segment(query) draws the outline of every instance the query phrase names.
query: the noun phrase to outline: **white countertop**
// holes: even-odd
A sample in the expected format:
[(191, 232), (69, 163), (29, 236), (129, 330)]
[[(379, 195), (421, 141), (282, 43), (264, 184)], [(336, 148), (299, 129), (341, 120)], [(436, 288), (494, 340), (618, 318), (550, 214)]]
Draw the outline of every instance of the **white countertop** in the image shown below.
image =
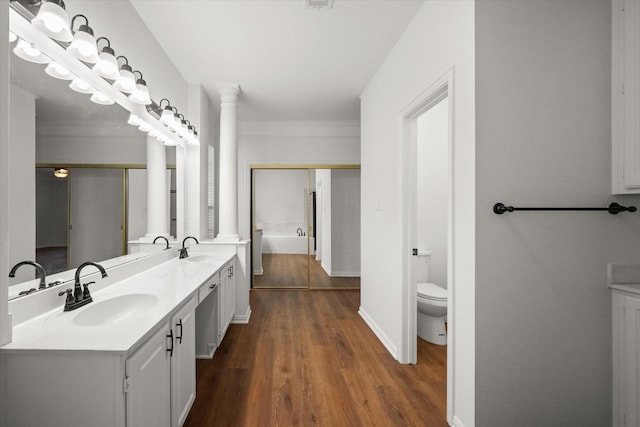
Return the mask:
[[(235, 255), (213, 254), (210, 262), (196, 262), (185, 259), (172, 259), (91, 294), (94, 302), (73, 311), (65, 312), (59, 307), (18, 325), (13, 330), (13, 341), (0, 349), (4, 352), (30, 350), (86, 351), (127, 352), (148, 335), (159, 325), (168, 319), (169, 315), (192, 295), (197, 295), (198, 288)], [(143, 315), (122, 319), (106, 325), (94, 326), (81, 326), (72, 322), (73, 318), (85, 310), (90, 310), (93, 306), (116, 296), (137, 293), (152, 294), (158, 298), (158, 302)]]

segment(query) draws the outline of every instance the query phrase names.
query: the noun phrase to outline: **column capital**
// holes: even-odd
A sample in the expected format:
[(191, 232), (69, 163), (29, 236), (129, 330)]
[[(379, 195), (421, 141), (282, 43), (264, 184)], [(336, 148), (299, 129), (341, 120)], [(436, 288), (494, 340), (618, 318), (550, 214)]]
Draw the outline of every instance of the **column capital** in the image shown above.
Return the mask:
[(215, 87), (217, 87), (221, 99), (221, 103), (235, 103), (236, 100), (241, 91), (239, 84), (219, 84)]

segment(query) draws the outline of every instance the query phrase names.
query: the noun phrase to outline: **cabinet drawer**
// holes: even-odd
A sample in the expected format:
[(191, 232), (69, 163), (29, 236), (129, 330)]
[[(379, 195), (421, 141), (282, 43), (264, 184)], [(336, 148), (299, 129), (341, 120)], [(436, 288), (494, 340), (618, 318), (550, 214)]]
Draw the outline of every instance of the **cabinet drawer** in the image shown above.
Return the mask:
[(215, 276), (209, 279), (199, 288), (198, 297), (198, 303), (200, 303), (212, 292), (218, 287), (219, 283), (218, 275), (216, 274)]

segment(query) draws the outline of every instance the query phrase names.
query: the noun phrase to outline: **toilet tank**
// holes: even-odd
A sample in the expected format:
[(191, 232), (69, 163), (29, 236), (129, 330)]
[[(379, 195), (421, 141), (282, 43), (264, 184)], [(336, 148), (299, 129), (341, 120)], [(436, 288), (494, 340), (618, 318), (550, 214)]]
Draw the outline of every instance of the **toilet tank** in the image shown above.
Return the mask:
[(416, 283), (429, 283), (429, 264), (431, 253), (430, 251), (419, 251), (418, 254), (414, 259), (414, 274), (416, 278)]

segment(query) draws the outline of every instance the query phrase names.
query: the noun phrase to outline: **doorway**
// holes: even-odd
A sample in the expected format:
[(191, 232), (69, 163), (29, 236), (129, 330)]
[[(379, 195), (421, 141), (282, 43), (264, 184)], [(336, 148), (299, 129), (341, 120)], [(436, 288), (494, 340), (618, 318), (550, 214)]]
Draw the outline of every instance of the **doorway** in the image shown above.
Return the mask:
[(446, 387), (447, 419), (451, 423), (453, 388), (453, 370), (455, 325), (453, 321), (455, 278), (453, 274), (453, 239), (454, 231), (453, 198), (453, 99), (450, 95), (453, 91), (453, 70), (449, 70), (411, 103), (401, 112), (404, 149), (403, 161), (405, 166), (403, 179), (404, 219), (404, 242), (407, 248), (405, 256), (407, 273), (404, 277), (403, 298), (403, 340), (400, 358), (403, 363), (421, 363), (417, 358), (418, 339), (417, 332), (417, 276), (422, 274), (418, 264), (420, 252), (432, 252), (428, 268), (428, 281), (446, 289), (447, 300), (446, 355)]
[(252, 246), (253, 259), (252, 268), (252, 288), (263, 289), (293, 288), (298, 289), (360, 289), (360, 171), (358, 165), (251, 165), (251, 227), (253, 231)]

